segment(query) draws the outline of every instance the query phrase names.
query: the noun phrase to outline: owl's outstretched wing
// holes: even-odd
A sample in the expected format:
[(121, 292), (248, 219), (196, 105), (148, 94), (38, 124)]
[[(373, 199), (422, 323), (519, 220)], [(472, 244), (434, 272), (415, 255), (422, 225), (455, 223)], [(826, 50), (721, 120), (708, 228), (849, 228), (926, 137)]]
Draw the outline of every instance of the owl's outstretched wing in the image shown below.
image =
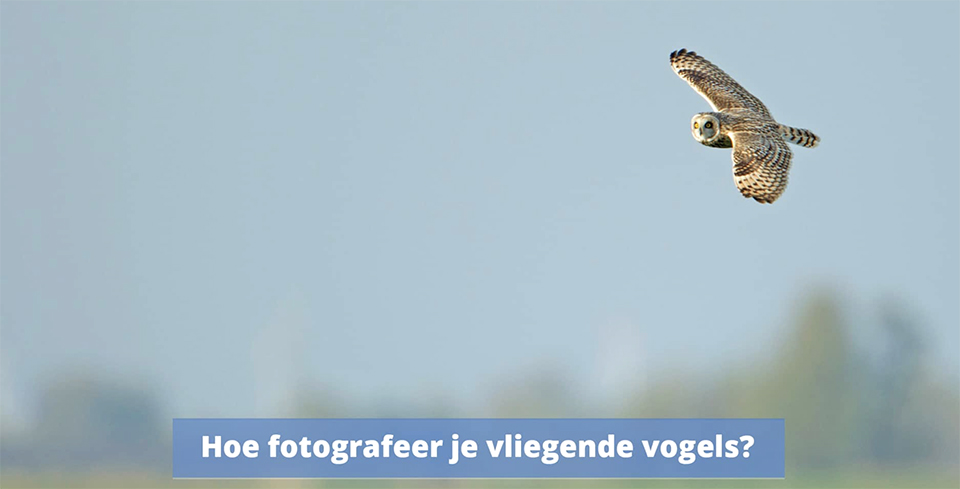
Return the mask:
[(778, 199), (786, 189), (792, 154), (784, 139), (774, 132), (734, 132), (729, 135), (733, 141), (733, 175), (737, 186), (744, 197), (752, 198), (761, 203), (772, 203)]
[(751, 109), (767, 117), (771, 117), (770, 113), (760, 100), (756, 98), (718, 67), (694, 52), (681, 49), (670, 54), (670, 62), (674, 71), (711, 104), (715, 111), (733, 108), (744, 108)]

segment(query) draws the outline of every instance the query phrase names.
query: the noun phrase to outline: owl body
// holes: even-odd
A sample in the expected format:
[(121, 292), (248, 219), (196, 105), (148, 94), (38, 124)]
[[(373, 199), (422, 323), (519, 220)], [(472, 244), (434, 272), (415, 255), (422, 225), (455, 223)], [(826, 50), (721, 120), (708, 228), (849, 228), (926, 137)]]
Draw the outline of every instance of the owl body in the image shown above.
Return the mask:
[(691, 131), (694, 138), (703, 145), (718, 148), (732, 148), (733, 169), (734, 179), (742, 195), (762, 203), (772, 203), (782, 195), (786, 188), (792, 153), (787, 142), (810, 148), (817, 146), (821, 139), (809, 130), (795, 128), (778, 123), (763, 104), (720, 69), (694, 52), (682, 49), (671, 53), (671, 64), (675, 72), (686, 81), (711, 104), (715, 112), (704, 112), (694, 115), (691, 121)]

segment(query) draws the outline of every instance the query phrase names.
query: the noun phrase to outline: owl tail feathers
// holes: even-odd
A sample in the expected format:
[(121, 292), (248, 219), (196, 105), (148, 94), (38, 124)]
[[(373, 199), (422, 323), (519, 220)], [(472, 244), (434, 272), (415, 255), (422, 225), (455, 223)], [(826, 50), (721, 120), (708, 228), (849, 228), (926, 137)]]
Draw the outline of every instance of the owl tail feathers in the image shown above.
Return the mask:
[(809, 148), (814, 148), (819, 144), (820, 138), (812, 132), (806, 129), (796, 128), (784, 125), (780, 125), (780, 131), (788, 142), (801, 146)]

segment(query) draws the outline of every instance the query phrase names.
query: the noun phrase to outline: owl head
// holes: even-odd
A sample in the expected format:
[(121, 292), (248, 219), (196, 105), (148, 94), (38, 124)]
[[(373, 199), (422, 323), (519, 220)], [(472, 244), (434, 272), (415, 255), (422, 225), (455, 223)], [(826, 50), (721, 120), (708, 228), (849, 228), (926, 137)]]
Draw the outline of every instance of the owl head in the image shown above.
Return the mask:
[(699, 113), (694, 116), (691, 121), (691, 130), (694, 138), (699, 142), (705, 145), (710, 145), (716, 142), (721, 136), (719, 120), (713, 115), (709, 113)]

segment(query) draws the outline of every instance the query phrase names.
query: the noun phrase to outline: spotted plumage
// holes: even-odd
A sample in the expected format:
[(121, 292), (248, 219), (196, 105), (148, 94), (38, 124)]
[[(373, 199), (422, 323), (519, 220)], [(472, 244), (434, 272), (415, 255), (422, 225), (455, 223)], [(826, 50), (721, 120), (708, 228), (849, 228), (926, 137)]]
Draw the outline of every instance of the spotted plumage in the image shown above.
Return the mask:
[(670, 54), (670, 60), (673, 70), (707, 101), (715, 111), (696, 114), (691, 121), (691, 130), (695, 139), (708, 147), (732, 148), (733, 172), (735, 182), (742, 195), (762, 203), (774, 203), (786, 189), (792, 154), (787, 142), (810, 148), (816, 147), (821, 139), (810, 131), (779, 124), (773, 117), (765, 105), (719, 68), (694, 52), (681, 49)]

